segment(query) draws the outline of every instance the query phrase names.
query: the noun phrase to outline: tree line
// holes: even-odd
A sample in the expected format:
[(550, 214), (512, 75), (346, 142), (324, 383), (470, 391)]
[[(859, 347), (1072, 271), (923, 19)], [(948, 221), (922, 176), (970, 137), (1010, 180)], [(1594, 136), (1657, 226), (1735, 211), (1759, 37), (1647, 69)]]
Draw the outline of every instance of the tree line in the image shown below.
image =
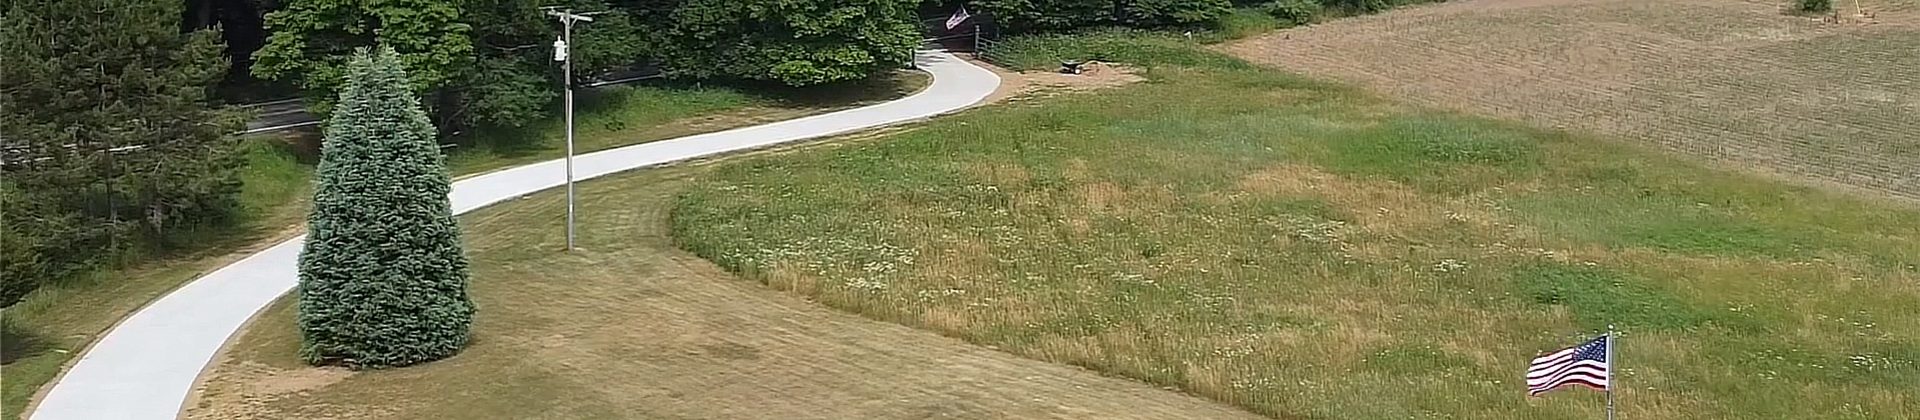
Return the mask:
[(208, 88), (220, 80), (228, 67), (218, 35), (209, 31), (181, 32), (179, 2), (139, 0), (9, 0), (0, 12), (0, 48), (8, 56), (0, 66), (0, 173), (0, 306), (8, 305), (48, 280), (66, 278), (126, 254), (175, 245), (176, 234), (195, 227), (231, 221), (239, 189), (235, 140), (229, 134), (243, 125), (235, 113), (214, 105)]
[(729, 81), (756, 81), (805, 86), (860, 79), (909, 64), (922, 36), (921, 18), (938, 18), (963, 5), (1012, 33), (1117, 25), (1143, 27), (1204, 24), (1240, 5), (1231, 0), (258, 0), (10, 0), (0, 10), (0, 45), (9, 55), (0, 71), (0, 256), (0, 307), (10, 305), (37, 287), (141, 255), (189, 246), (182, 233), (231, 224), (238, 218), (239, 166), (237, 131), (245, 118), (215, 92), (254, 89), (268, 83), (291, 87), (323, 116), (334, 106), (353, 50), (378, 46), (392, 49), (443, 141), (449, 133), (519, 128), (551, 114), (562, 78), (551, 57), (560, 26), (543, 11), (551, 6), (594, 15), (595, 21), (576, 25), (571, 53), (577, 75), (597, 75), (641, 64), (656, 65), (672, 78)]

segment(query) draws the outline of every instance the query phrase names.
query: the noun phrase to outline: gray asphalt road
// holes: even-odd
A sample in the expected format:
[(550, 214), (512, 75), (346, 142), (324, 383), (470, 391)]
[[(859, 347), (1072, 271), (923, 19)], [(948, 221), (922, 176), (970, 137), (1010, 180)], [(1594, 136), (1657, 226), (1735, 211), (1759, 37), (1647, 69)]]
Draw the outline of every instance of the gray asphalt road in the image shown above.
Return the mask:
[(307, 112), (304, 103), (297, 99), (291, 99), (262, 103), (244, 106), (256, 112), (254, 119), (248, 122), (244, 133), (264, 132), (313, 125), (319, 122), (317, 117)]

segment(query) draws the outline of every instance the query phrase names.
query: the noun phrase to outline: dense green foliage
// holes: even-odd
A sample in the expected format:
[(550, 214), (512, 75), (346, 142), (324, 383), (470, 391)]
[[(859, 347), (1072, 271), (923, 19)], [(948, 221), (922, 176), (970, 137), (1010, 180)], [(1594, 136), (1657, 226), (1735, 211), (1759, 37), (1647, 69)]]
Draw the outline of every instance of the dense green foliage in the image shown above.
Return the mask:
[[(473, 0), (466, 3), (470, 11), (464, 19), (473, 29), (475, 46), (472, 65), (466, 68), (451, 82), (441, 103), (442, 124), (455, 127), (518, 127), (550, 115), (547, 106), (559, 97), (560, 75), (552, 58), (551, 42), (561, 33), (557, 19), (544, 15), (540, 0)], [(638, 61), (642, 48), (638, 30), (630, 22), (625, 13), (608, 13), (606, 6), (597, 0), (568, 2), (577, 13), (596, 13), (595, 22), (576, 24), (573, 35), (574, 46), (570, 50), (576, 77), (591, 75), (626, 66)]]
[(1828, 12), (1832, 10), (1832, 0), (1798, 0), (1798, 9), (1804, 12)]
[(1329, 14), (1333, 17), (1368, 14), (1381, 12), (1399, 6), (1426, 3), (1444, 2), (1446, 0), (1275, 0), (1253, 5), (1254, 8), (1285, 22), (1294, 25), (1308, 24)]
[(1198, 24), (1210, 21), (1229, 12), (1232, 4), (1227, 0), (1127, 0), (1120, 2), (1119, 22), (1130, 26), (1143, 27)]
[(1213, 34), (1224, 40), (1241, 39), (1266, 33), (1278, 28), (1294, 26), (1294, 23), (1281, 20), (1262, 11), (1250, 8), (1238, 8), (1227, 14), (1219, 17), (1212, 23), (1211, 27)]
[(1260, 10), (1278, 19), (1297, 25), (1307, 24), (1312, 22), (1314, 18), (1321, 13), (1322, 4), (1313, 0), (1277, 0), (1260, 5)]
[(1226, 0), (984, 0), (973, 3), (978, 8), (995, 16), (1000, 24), (1015, 32), (1058, 30), (1086, 27), (1108, 26), (1153, 27), (1173, 25), (1190, 25), (1208, 22), (1229, 12), (1233, 4)]
[(411, 365), (452, 356), (466, 344), (474, 308), (466, 292), (468, 273), (458, 227), (449, 206), (450, 183), (430, 122), (408, 86), (401, 55), (384, 46), (376, 53), (358, 53), (348, 64), (336, 109), (329, 121), (316, 174), (316, 188), (306, 241), (299, 263), (299, 326), (303, 335), (302, 356), (311, 363), (373, 368)]
[(771, 81), (793, 86), (806, 86), (867, 78), (882, 71), (899, 68), (909, 63), (920, 36), (913, 13), (914, 2), (905, 0), (824, 0), (805, 2), (766, 0), (677, 0), (624, 5), (641, 22), (637, 25), (652, 36), (644, 55), (662, 64), (670, 75), (685, 78)]
[[(560, 84), (550, 45), (562, 32), (555, 18), (545, 15), (539, 0), (408, 0), (398, 3), (370, 3), (346, 0), (295, 0), (268, 15), (267, 28), (272, 34), (258, 54), (253, 72), (266, 79), (298, 81), (322, 112), (339, 84), (341, 66), (351, 49), (374, 45), (393, 46), (413, 72), (413, 85), (445, 132), (457, 132), (469, 127), (519, 127), (540, 117), (558, 96)], [(571, 52), (576, 78), (585, 78), (645, 62), (662, 63), (670, 75), (689, 78), (763, 80), (798, 86), (861, 79), (908, 63), (919, 38), (910, 0), (731, 1), (712, 0), (628, 1), (573, 0), (560, 5), (577, 13), (592, 14), (594, 21), (575, 24)], [(1175, 8), (1164, 13), (1186, 13)]]
[(1411, 5), (1429, 3), (1440, 3), (1448, 0), (1318, 0), (1325, 8), (1336, 12), (1336, 14), (1342, 16), (1377, 13), (1397, 7)]
[(1192, 48), (1193, 41), (1177, 34), (1127, 29), (1101, 29), (1069, 34), (1040, 34), (1011, 37), (999, 43), (987, 58), (1002, 66), (1028, 71), (1057, 69), (1062, 60), (1094, 60), (1126, 63), (1148, 69), (1165, 65), (1252, 68), (1245, 63), (1219, 54), (1209, 53)]
[(1111, 0), (1090, 1), (1070, 0), (983, 0), (972, 4), (1013, 33), (1024, 33), (1118, 26), (1143, 29), (1191, 26), (1208, 23), (1226, 32), (1229, 38), (1250, 32), (1246, 28), (1265, 25), (1235, 12), (1235, 8), (1258, 11), (1270, 15), (1286, 24), (1297, 25), (1309, 23), (1324, 12), (1332, 12), (1337, 16), (1374, 13), (1403, 5), (1438, 2), (1446, 0)]
[(226, 135), (238, 126), (232, 114), (209, 102), (207, 94), (226, 66), (215, 32), (180, 33), (181, 3), (164, 0), (18, 0), (7, 2), (0, 23), (0, 47), (9, 54), (0, 70), (0, 166), (0, 290), (0, 306), (8, 305), (48, 280), (63, 278), (126, 253), (166, 247), (173, 233), (226, 220), (232, 215), (238, 186), (233, 138)]
[[(546, 106), (558, 97), (559, 75), (551, 58), (551, 41), (560, 35), (559, 25), (544, 13), (538, 0), (408, 0), (401, 2), (373, 3), (343, 0), (295, 0), (268, 14), (267, 28), (272, 34), (255, 57), (254, 73), (264, 79), (294, 81), (304, 88), (315, 108), (324, 112), (337, 92), (343, 66), (353, 49), (377, 45), (392, 47), (400, 53), (411, 74), (411, 87), (425, 96), (437, 122), (454, 130), (470, 127), (518, 127), (543, 116)], [(611, 13), (575, 27), (573, 55), (576, 75), (589, 75), (637, 62), (640, 45), (636, 31), (623, 13)], [(566, 4), (581, 13), (604, 12), (607, 6), (596, 0), (579, 0)]]
[(673, 74), (697, 78), (765, 80), (800, 86), (861, 79), (881, 71), (902, 67), (911, 61), (912, 51), (920, 43), (911, 0), (819, 0), (803, 2), (780, 0), (685, 0), (672, 3), (666, 13), (650, 13), (645, 27), (659, 35), (653, 53)]
[(1361, 14), (1374, 13), (1386, 10), (1393, 5), (1390, 0), (1322, 0), (1325, 5), (1329, 7), (1340, 8), (1352, 13)]
[(469, 25), (462, 21), (464, 10), (461, 2), (445, 0), (402, 0), (379, 2), (352, 0), (291, 0), (266, 16), (267, 29), (271, 34), (263, 48), (256, 53), (253, 71), (257, 76), (272, 80), (290, 80), (309, 90), (331, 95), (342, 81), (351, 51), (375, 45), (391, 48), (398, 52), (410, 71), (410, 86), (419, 93), (442, 87), (468, 63), (473, 49)]

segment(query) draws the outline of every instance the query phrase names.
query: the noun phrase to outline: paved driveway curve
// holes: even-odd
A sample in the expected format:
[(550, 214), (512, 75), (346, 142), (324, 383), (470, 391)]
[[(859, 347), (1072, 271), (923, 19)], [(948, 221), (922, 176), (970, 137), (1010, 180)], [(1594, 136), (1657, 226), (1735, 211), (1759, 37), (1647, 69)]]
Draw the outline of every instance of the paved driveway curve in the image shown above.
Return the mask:
[[(296, 261), (305, 237), (296, 237), (198, 278), (132, 314), (86, 351), (39, 403), (30, 417), (36, 420), (175, 419), (202, 369), (209, 365), (221, 346), (252, 316), (296, 286)], [(942, 52), (922, 52), (916, 55), (916, 65), (931, 74), (933, 82), (926, 90), (903, 99), (865, 107), (751, 127), (630, 146), (576, 156), (576, 179), (586, 179), (646, 166), (836, 134), (924, 118), (961, 109), (983, 101), (1001, 82), (995, 74)], [(485, 174), (456, 182), (451, 197), (455, 214), (564, 184), (563, 161), (553, 160)]]

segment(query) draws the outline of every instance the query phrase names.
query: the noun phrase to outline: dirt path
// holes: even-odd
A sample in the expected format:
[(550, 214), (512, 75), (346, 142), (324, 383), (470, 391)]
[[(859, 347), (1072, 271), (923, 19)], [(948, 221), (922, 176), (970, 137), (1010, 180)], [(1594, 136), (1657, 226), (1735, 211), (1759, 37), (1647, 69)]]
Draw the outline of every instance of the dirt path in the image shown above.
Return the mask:
[(1027, 359), (919, 330), (842, 313), (734, 276), (673, 246), (667, 214), (686, 174), (700, 167), (684, 167), (616, 177), (583, 185), (582, 219), (584, 252), (555, 257), (562, 236), (552, 215), (560, 214), (561, 196), (549, 192), (466, 216), (468, 249), (475, 263), (474, 293), (481, 310), (473, 346), (453, 359), (405, 369), (360, 373), (302, 367), (292, 357), (296, 341), (289, 304), (275, 305), (245, 334), (213, 372), (189, 418), (687, 418), (768, 419), (1077, 418), (1092, 419), (1257, 418), (1219, 403), (1071, 367)]
[(1360, 84), (1383, 93), (1432, 105), (1623, 138), (1725, 163), (1825, 185), (1837, 184), (1878, 194), (1920, 200), (1920, 118), (1920, 57), (1909, 53), (1920, 37), (1920, 3), (1904, 0), (1864, 0), (1859, 4), (1872, 16), (1855, 16), (1853, 1), (1835, 2), (1845, 13), (1839, 16), (1795, 16), (1782, 12), (1787, 1), (1687, 0), (1466, 0), (1414, 7), (1286, 31), (1228, 46), (1225, 50), (1259, 63)]

